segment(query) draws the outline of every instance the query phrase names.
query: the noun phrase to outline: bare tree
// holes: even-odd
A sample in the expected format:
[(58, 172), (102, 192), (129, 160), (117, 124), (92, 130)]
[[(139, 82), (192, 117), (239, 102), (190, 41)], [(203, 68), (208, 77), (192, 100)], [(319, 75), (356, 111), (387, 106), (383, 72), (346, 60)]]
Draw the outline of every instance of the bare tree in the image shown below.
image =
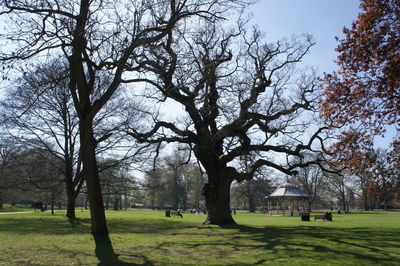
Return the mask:
[(257, 206), (260, 207), (264, 207), (266, 202), (265, 201), (265, 196), (273, 192), (270, 180), (268, 180), (266, 176), (260, 175), (255, 175), (252, 180), (246, 180), (242, 183), (234, 184), (231, 189), (231, 199), (233, 208), (242, 208), (247, 209), (251, 212), (255, 212), (257, 210)]
[[(108, 239), (108, 235), (96, 156), (96, 149), (99, 139), (95, 138), (93, 126), (94, 119), (105, 106), (119, 86), (126, 81), (126, 72), (130, 71), (138, 74), (143, 70), (141, 64), (136, 64), (135, 58), (141, 55), (150, 44), (155, 44), (172, 32), (177, 24), (184, 20), (197, 15), (205, 19), (219, 19), (221, 4), (232, 3), (237, 1), (201, 1), (173, 0), (160, 2), (155, 0), (145, 1), (131, 1), (127, 0), (113, 1), (91, 1), (87, 0), (73, 1), (57, 0), (35, 1), (31, 0), (17, 1), (1, 0), (0, 15), (7, 21), (10, 26), (9, 30), (2, 35), (0, 60), (4, 62), (17, 63), (23, 61), (43, 60), (46, 56), (64, 56), (68, 61), (69, 88), (79, 120), (81, 155), (83, 166), (83, 172), (87, 185), (91, 216), (92, 234), (98, 239)], [(99, 73), (106, 72), (110, 74), (109, 83), (105, 86), (100, 80)], [(10, 50), (11, 45), (16, 48)]]
[[(315, 202), (317, 198), (321, 196), (321, 192), (324, 186), (325, 177), (323, 172), (320, 167), (315, 165), (311, 165), (300, 169), (298, 174), (292, 177), (292, 180), (303, 189), (304, 192), (309, 195), (308, 202), (308, 209), (311, 210), (311, 205)], [(303, 158), (311, 157), (308, 155), (303, 153)], [(312, 160), (312, 158), (308, 158), (308, 160)]]
[[(313, 113), (317, 111), (317, 97), (315, 93), (317, 80), (312, 74), (297, 75), (294, 65), (302, 60), (314, 43), (311, 37), (305, 35), (304, 42), (291, 37), (273, 44), (263, 44), (260, 32), (255, 30), (247, 34), (241, 25), (237, 31), (219, 31), (227, 26), (216, 23), (203, 23), (198, 22), (196, 32), (183, 30), (168, 34), (166, 40), (141, 57), (139, 62), (152, 74), (140, 80), (148, 84), (146, 98), (160, 101), (171, 99), (183, 106), (185, 114), (177, 123), (154, 117), (154, 122), (147, 132), (140, 132), (131, 128), (127, 130), (130, 135), (143, 142), (157, 143), (164, 142), (179, 142), (192, 147), (195, 155), (207, 173), (208, 181), (203, 188), (208, 214), (206, 222), (213, 224), (235, 224), (230, 212), (230, 187), (233, 180), (240, 182), (252, 178), (257, 169), (264, 166), (269, 167), (290, 175), (296, 173), (297, 168), (314, 164), (323, 167), (320, 160), (306, 161), (299, 163), (291, 163), (291, 157), (300, 157), (304, 151), (316, 153), (323, 148), (321, 133), (327, 127), (311, 126), (316, 119)], [(245, 173), (234, 168), (240, 157), (254, 152), (256, 158)], [(308, 129), (314, 129), (312, 133), (306, 133)]]
[(157, 164), (154, 169), (148, 172), (145, 178), (144, 188), (146, 192), (148, 204), (151, 208), (169, 206), (175, 209), (180, 208), (186, 210), (189, 206), (196, 209), (200, 209), (201, 195), (201, 189), (205, 182), (204, 177), (200, 171), (198, 165), (191, 162), (188, 153), (178, 149), (171, 155), (166, 156), (159, 162)]
[(0, 170), (0, 198), (2, 203), (3, 199), (13, 202), (21, 200), (26, 201), (43, 201), (51, 206), (52, 213), (54, 213), (54, 206), (57, 200), (59, 203), (65, 196), (62, 185), (64, 181), (62, 170), (63, 162), (59, 158), (55, 156), (45, 148), (33, 148), (16, 142), (12, 139), (4, 140), (3, 138), (0, 148), (1, 161)]
[[(232, 199), (235, 201), (237, 209), (239, 207), (247, 209), (251, 212), (255, 212), (258, 206), (264, 205), (265, 201), (265, 196), (272, 192), (271, 189), (270, 182), (271, 181), (267, 179), (271, 177), (271, 172), (266, 169), (259, 168), (254, 174), (252, 179), (247, 179), (240, 183), (234, 185), (234, 186), (231, 190), (233, 193)], [(251, 155), (242, 156), (238, 164), (238, 169), (243, 172), (248, 172), (250, 167), (256, 158), (255, 154), (249, 154)]]
[(345, 211), (349, 211), (349, 191), (351, 190), (349, 186), (349, 177), (348, 175), (343, 173), (344, 174), (329, 174), (325, 175), (326, 178), (330, 185), (329, 188), (338, 200), (340, 209), (344, 210)]
[(399, 175), (400, 169), (395, 165), (396, 161), (393, 157), (393, 151), (389, 152), (386, 150), (380, 149), (376, 149), (375, 154), (376, 158), (373, 167), (373, 181), (372, 185), (378, 194), (377, 197), (379, 201), (379, 205), (385, 210), (389, 210), (390, 205), (392, 205), (399, 198), (399, 194), (398, 185), (400, 176)]
[(204, 201), (201, 192), (204, 185), (207, 181), (205, 176), (199, 168), (198, 164), (190, 163), (185, 167), (185, 171), (182, 173), (182, 177), (183, 181), (182, 182), (184, 190), (184, 195), (182, 205), (182, 209), (186, 209), (189, 205), (192, 209), (199, 210), (204, 207)]
[[(5, 99), (1, 101), (1, 120), (15, 140), (33, 148), (46, 149), (65, 163), (62, 170), (64, 174), (67, 196), (67, 217), (73, 220), (75, 219), (75, 205), (76, 199), (84, 183), (84, 176), (82, 175), (79, 137), (78, 118), (73, 105), (73, 99), (68, 87), (68, 69), (66, 63), (61, 60), (57, 59), (50, 62), (25, 71), (17, 86), (9, 88), (6, 92)], [(118, 93), (109, 101), (107, 106), (100, 111), (93, 121), (94, 134), (97, 141), (96, 154), (108, 153), (112, 150), (119, 155), (118, 159), (127, 162), (142, 160), (142, 154), (146, 151), (145, 147), (136, 147), (135, 145), (124, 143), (124, 135), (117, 132), (122, 115), (119, 109), (123, 109), (124, 96)], [(106, 72), (102, 74), (101, 80), (107, 82)], [(136, 116), (131, 107), (130, 116)], [(133, 106), (132, 102), (129, 106)]]
[(309, 195), (308, 202), (308, 209), (311, 210), (311, 206), (320, 195), (320, 194), (324, 179), (324, 176), (322, 171), (319, 167), (311, 166), (307, 167), (300, 170), (298, 175), (295, 176), (295, 179), (299, 184), (302, 188), (305, 193)]
[(102, 185), (103, 195), (105, 199), (105, 205), (106, 209), (108, 209), (111, 201), (113, 206), (113, 210), (117, 210), (122, 209), (122, 198), (124, 197), (126, 201), (128, 197), (132, 195), (132, 192), (138, 190), (138, 182), (129, 173), (129, 169), (127, 168), (126, 161), (112, 158), (108, 158), (99, 162), (101, 183)]
[(346, 169), (345, 173), (353, 178), (357, 182), (361, 192), (361, 196), (363, 203), (364, 210), (370, 209), (374, 204), (374, 197), (371, 193), (370, 187), (373, 183), (374, 167), (376, 163), (376, 154), (373, 148), (373, 139), (363, 135), (361, 133), (353, 130), (343, 133), (343, 135), (338, 142), (332, 145), (332, 149), (336, 163)]
[(45, 149), (63, 162), (62, 169), (58, 169), (63, 173), (65, 182), (67, 198), (67, 215), (71, 220), (75, 219), (75, 201), (85, 180), (81, 173), (81, 163), (79, 153), (79, 143), (78, 118), (74, 109), (71, 95), (68, 86), (67, 66), (58, 60), (53, 60), (47, 64), (36, 66), (32, 69), (25, 71), (17, 86), (10, 88), (6, 91), (5, 99), (1, 103), (1, 114), (3, 125), (7, 126), (9, 134), (13, 136), (15, 140), (34, 149)]
[(4, 133), (0, 140), (0, 210), (3, 206), (4, 199), (7, 199), (8, 191), (15, 189), (18, 185), (18, 181), (14, 177), (14, 173), (12, 168), (12, 164), (16, 155), (20, 149), (19, 147), (12, 139), (4, 137)]
[(17, 177), (25, 182), (25, 189), (32, 191), (36, 193), (36, 199), (38, 199), (37, 195), (41, 195), (39, 198), (45, 201), (45, 203), (50, 205), (51, 213), (54, 214), (54, 208), (56, 201), (60, 201), (65, 194), (65, 191), (62, 187), (64, 181), (63, 170), (64, 162), (50, 152), (47, 148), (42, 149), (26, 147), (29, 149), (24, 150), (18, 155), (18, 159), (14, 166), (18, 169)]
[(165, 202), (162, 195), (165, 191), (161, 173), (163, 169), (153, 169), (145, 173), (143, 187), (146, 200), (147, 204), (150, 208), (154, 209), (158, 207), (161, 207), (162, 202)]

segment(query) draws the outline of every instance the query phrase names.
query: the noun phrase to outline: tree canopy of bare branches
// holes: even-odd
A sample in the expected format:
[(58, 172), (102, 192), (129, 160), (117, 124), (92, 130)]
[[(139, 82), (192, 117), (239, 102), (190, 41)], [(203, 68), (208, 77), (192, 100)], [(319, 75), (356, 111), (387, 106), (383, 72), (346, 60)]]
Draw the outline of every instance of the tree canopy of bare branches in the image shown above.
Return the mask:
[[(323, 131), (328, 128), (320, 125), (312, 127), (312, 121), (316, 120), (315, 113), (318, 109), (317, 78), (311, 73), (301, 73), (293, 66), (301, 61), (315, 43), (310, 36), (288, 38), (274, 43), (265, 43), (260, 32), (256, 29), (250, 30), (239, 21), (238, 26), (231, 29), (226, 25), (215, 23), (199, 22), (193, 30), (181, 29), (169, 34), (162, 43), (152, 46), (149, 52), (143, 54), (137, 61), (149, 72), (141, 78), (136, 80), (145, 83), (147, 87), (143, 97), (154, 100), (159, 103), (169, 98), (180, 104), (185, 113), (177, 123), (153, 116), (153, 124), (149, 126), (147, 132), (141, 132), (132, 128), (127, 129), (129, 134), (142, 142), (156, 143), (165, 142), (177, 142), (189, 145), (207, 173), (208, 180), (203, 189), (208, 212), (207, 224), (229, 224), (234, 222), (230, 213), (229, 190), (233, 180), (240, 181), (251, 179), (258, 168), (266, 166), (290, 175), (296, 174), (296, 168), (311, 165), (323, 166), (320, 160), (302, 160), (292, 164), (291, 157), (301, 157), (303, 152), (318, 153), (323, 149)], [(239, 159), (247, 154), (256, 157), (246, 171), (240, 171), (235, 167)]]

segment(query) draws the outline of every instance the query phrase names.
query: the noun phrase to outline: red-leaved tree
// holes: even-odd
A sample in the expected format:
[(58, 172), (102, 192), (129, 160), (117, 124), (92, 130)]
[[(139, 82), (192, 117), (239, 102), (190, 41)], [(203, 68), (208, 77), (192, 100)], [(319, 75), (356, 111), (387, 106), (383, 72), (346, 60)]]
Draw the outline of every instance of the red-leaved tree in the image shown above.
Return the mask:
[[(377, 0), (361, 0), (360, 7), (361, 11), (357, 18), (352, 24), (351, 28), (343, 28), (344, 36), (336, 50), (339, 54), (337, 58), (338, 71), (325, 75), (325, 84), (324, 99), (322, 105), (323, 115), (334, 122), (341, 130), (342, 135), (340, 139), (342, 148), (347, 144), (352, 145), (349, 136), (357, 132), (359, 142), (366, 144), (376, 135), (384, 135), (388, 126), (395, 128), (396, 136), (392, 143), (392, 155), (399, 149), (400, 105), (400, 0), (381, 1)], [(400, 165), (398, 156), (392, 156), (392, 165)], [(400, 180), (396, 180), (397, 186)]]

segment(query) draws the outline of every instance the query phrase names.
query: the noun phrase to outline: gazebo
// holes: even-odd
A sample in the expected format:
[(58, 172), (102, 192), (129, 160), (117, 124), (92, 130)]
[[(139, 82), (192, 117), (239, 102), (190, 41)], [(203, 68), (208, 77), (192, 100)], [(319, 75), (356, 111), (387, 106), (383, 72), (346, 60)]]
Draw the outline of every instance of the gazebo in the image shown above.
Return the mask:
[(293, 216), (293, 213), (296, 212), (300, 215), (302, 211), (306, 211), (304, 206), (307, 206), (307, 202), (309, 197), (309, 195), (301, 191), (295, 184), (289, 183), (286, 183), (279, 185), (277, 189), (270, 195), (265, 197), (267, 200), (268, 212), (271, 216), (275, 210), (277, 215), (285, 215), (285, 208), (289, 211), (286, 213)]

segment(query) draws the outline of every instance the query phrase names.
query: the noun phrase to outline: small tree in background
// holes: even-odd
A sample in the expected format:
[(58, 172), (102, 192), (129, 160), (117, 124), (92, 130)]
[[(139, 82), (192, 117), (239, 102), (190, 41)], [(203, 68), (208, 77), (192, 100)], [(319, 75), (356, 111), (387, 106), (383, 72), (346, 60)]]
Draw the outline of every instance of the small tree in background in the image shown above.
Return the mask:
[(311, 166), (300, 169), (298, 174), (291, 179), (294, 183), (300, 187), (303, 192), (309, 195), (308, 202), (308, 210), (312, 210), (311, 205), (317, 201), (322, 195), (323, 188), (325, 179), (323, 171), (318, 167), (314, 166)]
[(147, 205), (153, 208), (161, 208), (169, 206), (175, 209), (181, 208), (185, 210), (190, 207), (190, 208), (201, 209), (203, 200), (201, 193), (202, 188), (206, 182), (204, 176), (201, 172), (198, 165), (191, 163), (187, 152), (176, 151), (173, 155), (164, 157), (156, 166), (157, 168), (147, 172), (145, 176), (144, 190), (146, 191)]
[(11, 138), (4, 137), (4, 133), (0, 140), (0, 210), (3, 206), (3, 204), (6, 200), (10, 199), (13, 194), (19, 195), (21, 186), (20, 181), (16, 176), (15, 162), (18, 155), (22, 148)]
[(112, 158), (108, 158), (99, 162), (100, 170), (100, 179), (102, 187), (103, 195), (104, 200), (106, 209), (109, 209), (111, 202), (113, 210), (117, 210), (122, 209), (125, 201), (125, 209), (127, 206), (127, 202), (131, 195), (135, 194), (134, 191), (138, 190), (138, 183), (133, 176), (130, 175), (127, 167), (123, 161)]

